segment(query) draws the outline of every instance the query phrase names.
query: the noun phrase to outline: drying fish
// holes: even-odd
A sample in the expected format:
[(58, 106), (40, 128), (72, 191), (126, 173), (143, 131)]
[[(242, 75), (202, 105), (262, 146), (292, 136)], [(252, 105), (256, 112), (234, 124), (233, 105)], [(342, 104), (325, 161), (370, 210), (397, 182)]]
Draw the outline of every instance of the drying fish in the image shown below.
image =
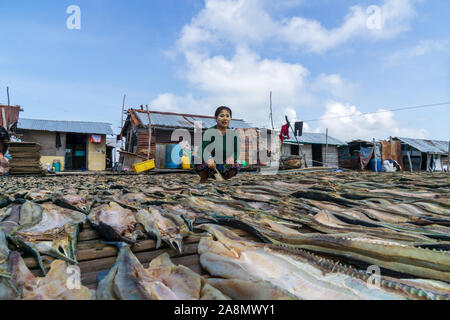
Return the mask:
[(93, 201), (88, 199), (88, 197), (79, 195), (75, 193), (70, 193), (62, 194), (61, 193), (53, 195), (52, 200), (55, 204), (69, 209), (79, 211), (88, 214), (93, 203)]
[(201, 276), (183, 266), (177, 266), (172, 263), (167, 253), (155, 258), (150, 264), (148, 269), (144, 268), (125, 243), (118, 243), (119, 253), (115, 263), (111, 269), (106, 273), (99, 275), (99, 283), (97, 289), (97, 299), (107, 300), (197, 300), (202, 298), (215, 299), (228, 299), (219, 291), (209, 286), (205, 288), (205, 283)]
[(66, 262), (59, 260), (55, 260), (51, 265), (49, 273), (43, 278), (35, 278), (31, 272), (29, 271), (20, 255), (15, 251), (10, 258), (10, 266), (13, 276), (12, 280), (21, 293), (21, 298), (25, 300), (92, 300), (93, 297), (89, 289), (83, 286), (79, 282), (81, 280), (73, 277), (79, 275), (81, 270), (76, 266), (69, 266)]
[(313, 190), (308, 190), (306, 191), (298, 191), (292, 194), (293, 197), (298, 198), (302, 198), (314, 200), (331, 202), (345, 206), (350, 207), (357, 205), (357, 202), (342, 197), (337, 194), (333, 194), (328, 192)]
[(182, 242), (183, 238), (191, 233), (190, 232), (186, 224), (180, 216), (167, 212), (162, 211), (155, 207), (150, 207), (147, 209), (142, 209), (137, 212), (136, 217), (137, 222), (141, 223), (148, 234), (156, 240), (156, 248), (160, 247), (162, 241), (168, 244), (172, 249), (181, 253), (183, 249)]
[(14, 300), (20, 298), (19, 293), (12, 280), (11, 279), (12, 275), (9, 269), (8, 264), (8, 258), (10, 254), (10, 251), (7, 245), (6, 238), (3, 232), (0, 229), (0, 300)]
[(134, 212), (130, 209), (124, 208), (115, 202), (112, 201), (107, 203), (97, 205), (92, 208), (88, 218), (92, 226), (105, 237), (108, 241), (123, 241), (131, 244), (135, 242), (137, 238), (141, 235), (140, 231), (136, 229), (137, 221)]
[[(263, 243), (256, 243), (228, 234), (221, 239), (220, 227), (210, 227), (217, 239), (206, 237), (201, 242), (206, 248), (202, 253), (201, 262), (213, 278), (200, 280), (186, 269), (170, 264), (167, 255), (154, 260), (151, 271), (120, 252), (117, 260), (131, 264), (129, 268), (122, 265), (109, 275), (110, 298), (175, 299), (181, 296), (187, 299), (288, 299), (293, 298), (344, 299), (375, 298), (447, 299), (450, 295), (448, 285), (450, 241), (450, 185), (448, 175), (421, 173), (389, 174), (353, 172), (310, 171), (282, 171), (272, 176), (243, 173), (228, 183), (197, 184), (197, 179), (188, 174), (148, 175), (95, 175), (49, 176), (44, 179), (33, 177), (10, 177), (3, 179), (0, 188), (0, 228), (5, 234), (11, 249), (15, 245), (35, 255), (42, 269), (45, 253), (69, 263), (76, 263), (75, 248), (79, 222), (85, 214), (104, 239), (134, 243), (147, 233), (155, 238), (158, 248), (163, 241), (180, 253), (183, 248), (183, 237), (198, 232), (197, 226), (208, 223), (242, 229)], [(32, 277), (20, 263), (20, 256), (14, 252), (4, 258), (0, 274), (0, 293), (13, 300), (33, 284)], [(374, 263), (382, 268), (380, 291), (368, 291), (364, 285), (369, 276), (364, 269)], [(71, 211), (67, 224), (61, 218)], [(138, 290), (135, 297), (129, 288)], [(178, 280), (189, 279), (190, 285)]]
[(265, 245), (242, 240), (237, 235), (223, 227), (212, 225), (202, 225), (201, 228), (211, 233), (218, 240), (214, 242), (213, 238), (202, 238), (198, 249), (202, 266), (212, 275), (224, 278), (259, 282), (260, 284), (255, 286), (252, 295), (258, 297), (262, 289), (265, 285), (264, 281), (268, 281), (279, 288), (279, 292), (284, 291), (289, 292), (289, 296), (303, 299), (405, 299), (403, 295), (386, 291), (378, 288), (369, 289), (365, 282), (344, 273), (330, 272), (324, 275), (321, 269), (315, 267), (300, 256), (290, 255), (271, 250)]
[(229, 297), (234, 300), (298, 300), (298, 298), (287, 291), (267, 281), (248, 281), (237, 279), (218, 279), (213, 278), (207, 279), (207, 283)]
[(190, 231), (193, 231), (193, 226), (197, 218), (200, 218), (205, 215), (203, 215), (199, 214), (191, 209), (184, 207), (181, 205), (174, 205), (166, 204), (161, 206), (162, 210), (166, 211), (164, 212), (169, 212), (173, 214), (178, 215), (184, 220), (188, 227)]
[(99, 274), (99, 278), (96, 296), (98, 300), (149, 300), (156, 296), (170, 295), (170, 290), (159, 282), (152, 287), (145, 284), (146, 271), (139, 261), (133, 254), (127, 244), (118, 242), (119, 252), (115, 263), (108, 272)]
[(52, 191), (48, 190), (39, 190), (35, 191), (31, 191), (26, 194), (24, 198), (28, 200), (30, 200), (36, 203), (42, 203), (51, 200), (52, 195)]
[[(11, 202), (11, 201), (10, 197), (5, 195), (6, 196), (0, 196), (0, 209), (5, 207), (9, 205)], [(0, 217), (0, 222), (1, 220), (1, 215)]]
[(443, 280), (449, 282), (450, 280), (450, 252), (438, 250), (432, 250), (418, 247), (404, 242), (382, 239), (359, 234), (343, 234), (335, 235), (311, 234), (294, 237), (273, 234), (269, 235), (263, 232), (264, 235), (275, 244), (285, 247), (292, 248), (301, 248), (362, 261), (373, 265), (377, 265), (393, 271), (429, 279)]
[[(41, 258), (41, 254), (48, 255), (75, 264), (77, 263), (76, 254), (76, 246), (79, 229), (79, 225), (86, 220), (86, 216), (82, 213), (60, 207), (49, 203), (41, 204), (39, 208), (34, 205), (30, 206), (25, 203), (21, 208), (20, 213), (20, 217), (22, 221), (22, 212), (26, 217), (24, 225), (9, 235), (13, 242), (19, 247), (23, 248), (35, 256), (42, 271), (47, 274)], [(38, 223), (36, 217), (40, 217)]]
[(123, 191), (117, 194), (112, 197), (113, 200), (125, 207), (134, 209), (138, 209), (146, 205), (156, 205), (161, 204), (166, 202), (164, 197), (154, 195), (150, 196), (144, 193), (140, 192), (133, 192)]
[(42, 211), (43, 211), (42, 207), (35, 203), (30, 201), (24, 201), (26, 202), (22, 204), (20, 208), (20, 214), (19, 225), (24, 226), (22, 227), (32, 226), (40, 222), (42, 218)]

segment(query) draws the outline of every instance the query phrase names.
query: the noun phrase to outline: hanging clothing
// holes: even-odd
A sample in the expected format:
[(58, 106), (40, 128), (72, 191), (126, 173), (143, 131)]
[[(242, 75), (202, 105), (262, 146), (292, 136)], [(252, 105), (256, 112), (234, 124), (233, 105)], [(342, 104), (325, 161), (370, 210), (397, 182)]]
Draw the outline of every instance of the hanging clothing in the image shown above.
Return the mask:
[(58, 131), (56, 134), (56, 148), (58, 149), (62, 147), (61, 139), (60, 134)]
[(299, 136), (298, 137), (302, 136), (303, 130), (303, 122), (295, 122), (294, 130), (295, 136)]
[(98, 144), (102, 143), (102, 136), (100, 135), (91, 135), (91, 139), (90, 142), (93, 143)]
[(289, 133), (289, 129), (288, 124), (286, 124), (282, 126), (280, 134), (280, 139), (282, 143), (285, 140), (283, 139), (288, 139), (290, 138)]

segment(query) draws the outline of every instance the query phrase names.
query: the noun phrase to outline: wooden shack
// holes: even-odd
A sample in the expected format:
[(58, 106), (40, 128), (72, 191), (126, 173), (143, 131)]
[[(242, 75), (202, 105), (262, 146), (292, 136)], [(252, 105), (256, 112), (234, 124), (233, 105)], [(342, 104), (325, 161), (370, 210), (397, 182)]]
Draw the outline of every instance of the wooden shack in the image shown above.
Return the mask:
[[(328, 136), (328, 140), (325, 134), (321, 133), (304, 133), (299, 138), (292, 137), (283, 141), (282, 150), (282, 157), (297, 156), (304, 156), (308, 167), (319, 167), (324, 166), (337, 168), (339, 166), (338, 155), (338, 147), (346, 144), (332, 137)], [(327, 148), (327, 141), (329, 146)]]
[(404, 169), (407, 171), (442, 171), (444, 166), (448, 166), (449, 162), (450, 145), (448, 141), (418, 139), (397, 137), (392, 140), (400, 145), (400, 156), (404, 164)]
[[(159, 168), (165, 168), (166, 152), (167, 145), (176, 144), (180, 142), (179, 138), (172, 139), (172, 135), (176, 129), (187, 129), (190, 135), (190, 146), (194, 145), (194, 127), (196, 123), (200, 125), (203, 131), (217, 124), (214, 116), (209, 116), (152, 111), (147, 111), (142, 109), (128, 109), (126, 118), (121, 133), (121, 138), (125, 139), (124, 153), (122, 153), (121, 162), (124, 168), (135, 160), (128, 160), (133, 154), (133, 159), (146, 158), (154, 158), (156, 167)], [(240, 159), (248, 160), (249, 152), (243, 148), (248, 147), (244, 136), (257, 136), (257, 129), (253, 128), (243, 120), (239, 119), (232, 119), (230, 123), (230, 128), (237, 130), (239, 136), (243, 138), (241, 145), (242, 150)], [(149, 149), (149, 137), (151, 134), (151, 143)]]
[(111, 124), (98, 122), (67, 121), (45, 120), (19, 118), (17, 125), (17, 133), (23, 141), (39, 143), (42, 147), (40, 151), (40, 162), (43, 168), (48, 164), (52, 165), (54, 160), (61, 162), (61, 170), (68, 171), (104, 171), (106, 168), (106, 136), (113, 134)]

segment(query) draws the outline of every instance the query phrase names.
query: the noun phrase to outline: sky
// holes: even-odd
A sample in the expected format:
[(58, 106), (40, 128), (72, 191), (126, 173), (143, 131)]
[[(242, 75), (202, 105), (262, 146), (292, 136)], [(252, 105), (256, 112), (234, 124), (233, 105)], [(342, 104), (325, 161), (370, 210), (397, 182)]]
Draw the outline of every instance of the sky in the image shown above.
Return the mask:
[[(218, 106), (227, 105), (233, 110), (233, 116), (259, 127), (270, 127), (269, 97), (272, 90), (273, 114), (276, 129), (283, 125), (285, 114), (292, 121), (305, 121), (305, 132), (324, 132), (328, 127), (330, 136), (346, 141), (354, 139), (385, 139), (390, 136), (450, 140), (450, 104), (425, 108), (393, 112), (388, 110), (450, 101), (450, 22), (442, 12), (450, 12), (450, 0), (175, 0), (169, 1), (151, 0), (17, 0), (0, 2), (0, 103), (6, 103), (6, 86), (10, 88), (11, 103), (23, 106), (22, 118), (109, 122), (117, 134), (120, 130), (122, 100), (126, 93), (126, 108), (149, 104), (150, 110), (208, 115), (212, 115)], [(80, 16), (66, 9), (74, 5), (80, 9)], [(79, 22), (80, 29), (68, 28)]]

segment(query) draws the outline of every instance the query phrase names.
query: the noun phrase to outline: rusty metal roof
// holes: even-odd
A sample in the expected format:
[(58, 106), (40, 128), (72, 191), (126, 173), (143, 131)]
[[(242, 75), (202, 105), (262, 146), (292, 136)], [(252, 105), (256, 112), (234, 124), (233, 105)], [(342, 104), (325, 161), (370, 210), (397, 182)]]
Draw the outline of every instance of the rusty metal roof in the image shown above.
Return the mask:
[[(214, 117), (186, 114), (166, 113), (164, 112), (150, 111), (151, 121), (152, 128), (153, 127), (184, 128), (189, 129), (194, 129), (194, 122), (198, 121), (202, 124), (202, 128), (208, 128), (212, 127), (217, 124)], [(244, 121), (239, 119), (232, 119), (230, 123), (230, 128), (235, 129), (240, 129), (253, 128)], [(148, 116), (146, 112), (138, 110), (133, 110), (139, 121), (143, 126), (148, 126)]]
[[(325, 145), (326, 143), (326, 135), (322, 133), (306, 133), (304, 132), (301, 137), (297, 137), (298, 142), (302, 144), (321, 144)], [(342, 145), (346, 145), (345, 143), (339, 140), (332, 137), (328, 136), (328, 144), (330, 145), (334, 145), (338, 146)], [(286, 139), (282, 142), (284, 143), (291, 144), (297, 144), (295, 137), (291, 136), (290, 139)]]
[(434, 154), (447, 155), (448, 153), (449, 143), (448, 141), (428, 140), (419, 139), (405, 138), (397, 137), (395, 138), (406, 144), (407, 144), (424, 153)]
[(17, 129), (32, 130), (40, 131), (59, 132), (79, 133), (94, 134), (98, 134), (113, 135), (113, 132), (109, 123), (93, 122), (67, 121), (44, 120), (28, 119), (20, 118), (17, 125)]
[(5, 127), (3, 128), (8, 128), (12, 125), (18, 121), (19, 116), (19, 112), (23, 111), (20, 106), (11, 106), (0, 104), (0, 126)]

